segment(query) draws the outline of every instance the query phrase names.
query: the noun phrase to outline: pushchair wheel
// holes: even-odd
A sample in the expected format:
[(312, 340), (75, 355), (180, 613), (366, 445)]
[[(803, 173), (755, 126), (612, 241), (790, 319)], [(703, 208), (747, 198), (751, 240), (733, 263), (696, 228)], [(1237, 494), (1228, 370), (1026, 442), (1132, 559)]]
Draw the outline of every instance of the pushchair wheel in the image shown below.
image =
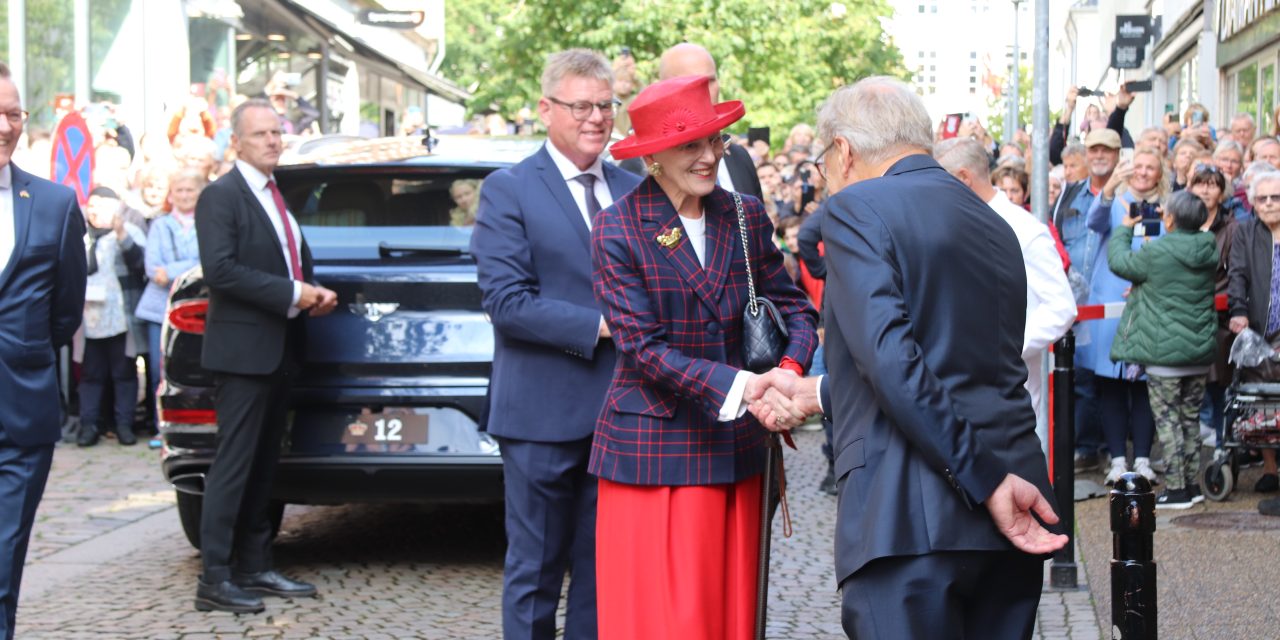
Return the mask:
[(1206, 467), (1203, 474), (1203, 492), (1206, 497), (1216, 502), (1225, 501), (1233, 489), (1236, 480), (1229, 457), (1212, 460)]

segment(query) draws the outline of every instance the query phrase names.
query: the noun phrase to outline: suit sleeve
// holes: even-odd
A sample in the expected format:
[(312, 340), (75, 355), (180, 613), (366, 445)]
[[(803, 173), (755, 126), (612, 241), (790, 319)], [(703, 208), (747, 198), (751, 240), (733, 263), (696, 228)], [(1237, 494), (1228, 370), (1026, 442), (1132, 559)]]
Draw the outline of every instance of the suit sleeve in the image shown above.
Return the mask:
[(904, 295), (892, 237), (876, 215), (860, 216), (847, 205), (831, 202), (823, 232), (828, 258), (827, 306), (829, 317), (838, 319), (828, 325), (827, 331), (838, 330), (859, 370), (876, 373), (863, 379), (876, 396), (878, 406), (921, 454), (926, 463), (950, 481), (968, 504), (985, 501), (1008, 473), (1005, 464), (978, 439), (974, 427), (956, 413), (949, 391), (925, 364), (921, 348), (914, 338), (913, 323)]
[(821, 230), (821, 220), (825, 212), (825, 204), (812, 215), (805, 219), (799, 230), (797, 239), (799, 252), (799, 256), (814, 278), (822, 280), (826, 279), (826, 267), (824, 259), (819, 250), (818, 245), (822, 241)]
[(1024, 250), (1024, 257), (1030, 290), (1039, 303), (1027, 318), (1023, 346), (1023, 357), (1046, 348), (1063, 335), (1072, 326), (1077, 314), (1074, 296), (1064, 271), (1062, 259), (1058, 252), (1056, 244), (1047, 232), (1035, 237)]
[(614, 209), (606, 209), (597, 217), (592, 239), (595, 295), (601, 303), (616, 346), (619, 352), (631, 355), (636, 361), (639, 372), (647, 382), (699, 403), (708, 415), (718, 417), (740, 369), (713, 360), (691, 357), (669, 344), (664, 326), (653, 310), (640, 265), (635, 263), (628, 238)]
[(1141, 250), (1137, 251), (1132, 250), (1133, 229), (1122, 225), (1113, 230), (1107, 246), (1108, 265), (1114, 274), (1135, 284), (1139, 284), (1145, 281), (1149, 276), (1149, 252)]
[(69, 343), (82, 322), (84, 310), (84, 300), (87, 283), (87, 256), (84, 245), (85, 223), (80, 209), (73, 195), (68, 194), (56, 274), (53, 292), (53, 302), (50, 317), (50, 334), (55, 348)]
[(238, 248), (239, 229), (235, 218), (237, 204), (233, 200), (236, 194), (228, 188), (216, 184), (204, 189), (197, 202), (195, 222), (204, 280), (210, 287), (271, 313), (286, 316), (293, 302), (294, 285), (292, 279), (252, 268), (242, 263)]
[[(541, 295), (541, 276), (535, 265), (524, 222), (525, 212), (521, 204), (515, 177), (509, 174), (496, 174), (487, 178), (482, 188), (476, 223), (471, 242), (471, 249), (476, 261), (483, 306), (497, 330), (512, 338), (557, 349), (588, 360), (592, 360), (598, 340), (601, 314), (599, 309)], [(573, 237), (565, 237), (564, 243), (577, 242)], [(553, 211), (542, 214), (560, 215)]]

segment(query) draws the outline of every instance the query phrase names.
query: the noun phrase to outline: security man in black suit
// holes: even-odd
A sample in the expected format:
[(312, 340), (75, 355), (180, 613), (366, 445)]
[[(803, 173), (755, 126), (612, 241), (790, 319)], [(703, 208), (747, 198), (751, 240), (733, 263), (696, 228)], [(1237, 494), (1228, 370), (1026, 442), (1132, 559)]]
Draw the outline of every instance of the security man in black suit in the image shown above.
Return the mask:
[(1011, 229), (987, 206), (931, 159), (932, 134), (929, 116), (917, 95), (900, 81), (878, 76), (836, 91), (819, 112), (819, 135), (832, 143), (824, 157), (831, 193), (821, 225), (827, 264), (825, 320), (829, 374), (821, 378), (776, 377), (775, 386), (751, 407), (767, 426), (789, 428), (824, 406), (834, 422), (835, 470), (839, 489), (835, 571), (843, 593), (843, 625), (850, 637), (907, 639), (1030, 638), (1041, 592), (1044, 555), (1064, 546), (1067, 537), (1044, 528), (1058, 522), (1030, 399), (1023, 386), (1028, 374), (1021, 357), (1025, 317), (1025, 277), (1019, 245)]
[(314, 586), (289, 579), (272, 569), (269, 500), (287, 415), (290, 385), (297, 372), (303, 313), (318, 317), (336, 308), (336, 293), (314, 284), (310, 251), (272, 176), (283, 148), (279, 121), (269, 102), (252, 98), (233, 111), (231, 144), (238, 154), (234, 169), (205, 189), (197, 202), (195, 221), (204, 279), (210, 293), (201, 364), (216, 375), (217, 452), (206, 478), (200, 534), (203, 566), (195, 601), (196, 609), (254, 613), (265, 608), (259, 596), (304, 597), (316, 595)]

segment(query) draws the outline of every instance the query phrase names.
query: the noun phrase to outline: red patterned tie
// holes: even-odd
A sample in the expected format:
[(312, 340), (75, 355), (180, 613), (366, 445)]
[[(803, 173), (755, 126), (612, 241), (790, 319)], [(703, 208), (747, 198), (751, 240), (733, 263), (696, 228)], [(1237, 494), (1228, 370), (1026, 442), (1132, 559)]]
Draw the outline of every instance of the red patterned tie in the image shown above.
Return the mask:
[(293, 279), (301, 281), (304, 279), (300, 263), (299, 255), (284, 200), (274, 180), (269, 180), (267, 186), (270, 191), (282, 223), (284, 234), (286, 238), (290, 264)]

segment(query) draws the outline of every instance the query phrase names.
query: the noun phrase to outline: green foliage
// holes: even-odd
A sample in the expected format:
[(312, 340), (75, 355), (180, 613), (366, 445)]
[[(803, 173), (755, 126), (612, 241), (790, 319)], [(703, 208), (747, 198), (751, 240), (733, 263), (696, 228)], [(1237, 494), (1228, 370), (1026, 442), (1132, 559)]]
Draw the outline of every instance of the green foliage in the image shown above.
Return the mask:
[(523, 106), (535, 107), (540, 94), (539, 78), (546, 55), (571, 47), (590, 47), (612, 58), (625, 46), (634, 52), (641, 87), (656, 77), (657, 58), (665, 48), (685, 40), (703, 45), (717, 58), (722, 99), (742, 99), (748, 114), (734, 129), (744, 132), (748, 126), (770, 126), (774, 144), (781, 143), (794, 123), (815, 121), (815, 109), (833, 89), (870, 75), (885, 74), (907, 78), (900, 54), (881, 27), (880, 19), (891, 15), (887, 0), (846, 0), (842, 17), (831, 13), (831, 0), (628, 0), (489, 0), (485, 2), (450, 1), (446, 3), (447, 53), (442, 74), (476, 94), (468, 109), (474, 113), (494, 108), (508, 117)]
[[(1031, 69), (1025, 65), (1020, 65), (1019, 70), (1018, 105), (1019, 123), (1021, 127), (1025, 129), (1031, 124), (1033, 115), (1032, 101), (1033, 81)], [(992, 96), (987, 99), (988, 113), (986, 127), (988, 131), (995, 140), (1002, 143), (1005, 141), (1004, 132), (1005, 117), (1008, 111), (1008, 103), (1004, 92), (999, 96)], [(1008, 86), (1008, 78), (1003, 85)]]

